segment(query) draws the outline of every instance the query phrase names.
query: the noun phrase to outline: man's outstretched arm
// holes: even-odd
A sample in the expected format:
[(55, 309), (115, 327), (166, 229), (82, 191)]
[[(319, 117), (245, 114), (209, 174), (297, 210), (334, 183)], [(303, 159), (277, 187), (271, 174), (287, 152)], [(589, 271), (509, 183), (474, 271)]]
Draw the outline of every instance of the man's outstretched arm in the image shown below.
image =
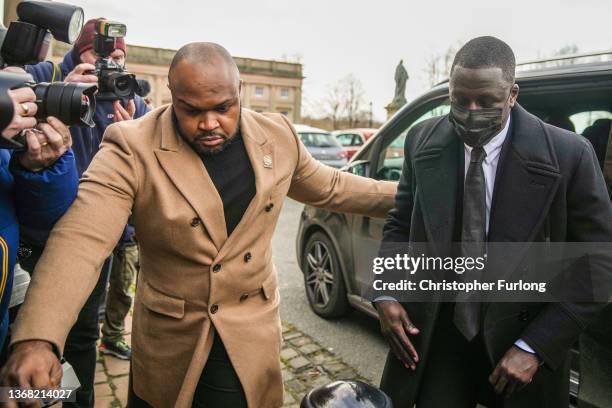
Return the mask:
[(395, 194), (397, 190), (397, 182), (377, 181), (370, 178), (362, 177), (338, 170), (325, 165), (313, 158), (299, 139), (293, 128), (285, 118), (296, 140), (298, 152), (298, 161), (288, 194), (291, 198), (309, 205), (334, 211), (367, 215), (373, 217), (384, 218), (389, 210), (393, 207)]

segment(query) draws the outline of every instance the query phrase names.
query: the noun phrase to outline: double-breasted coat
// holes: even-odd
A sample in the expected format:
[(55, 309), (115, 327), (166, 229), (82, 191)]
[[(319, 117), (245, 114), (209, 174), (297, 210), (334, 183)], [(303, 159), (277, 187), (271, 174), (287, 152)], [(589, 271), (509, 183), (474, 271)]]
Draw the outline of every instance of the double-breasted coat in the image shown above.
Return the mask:
[(13, 343), (31, 339), (47, 339), (61, 352), (68, 332), (98, 278), (100, 267), (117, 242), (131, 213), (140, 249), (140, 271), (135, 299), (132, 333), (132, 371), (134, 392), (154, 407), (189, 407), (212, 343), (214, 329), (220, 335), (246, 394), (249, 408), (280, 407), (284, 401), (279, 356), (281, 340), (277, 275), (272, 262), (271, 240), (285, 197), (332, 210), (384, 217), (392, 206), (397, 184), (358, 177), (323, 165), (312, 158), (287, 120), (280, 114), (260, 114), (243, 108), (241, 119), (241, 133), (255, 174), (256, 194), (235, 230), (227, 237), (222, 201), (200, 158), (175, 129), (171, 105), (157, 109), (139, 120), (117, 123), (108, 128), (100, 150), (82, 179), (76, 201), (55, 228), (37, 268), (14, 331)]

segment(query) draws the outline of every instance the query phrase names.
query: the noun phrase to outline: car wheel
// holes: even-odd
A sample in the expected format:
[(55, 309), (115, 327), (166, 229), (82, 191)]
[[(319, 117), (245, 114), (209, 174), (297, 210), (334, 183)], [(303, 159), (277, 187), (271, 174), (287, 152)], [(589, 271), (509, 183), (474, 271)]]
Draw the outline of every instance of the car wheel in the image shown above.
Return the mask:
[(321, 317), (328, 318), (339, 317), (347, 313), (349, 308), (344, 280), (340, 269), (338, 256), (330, 239), (323, 232), (315, 232), (307, 241), (302, 257), (302, 269), (304, 277), (306, 294), (312, 310)]

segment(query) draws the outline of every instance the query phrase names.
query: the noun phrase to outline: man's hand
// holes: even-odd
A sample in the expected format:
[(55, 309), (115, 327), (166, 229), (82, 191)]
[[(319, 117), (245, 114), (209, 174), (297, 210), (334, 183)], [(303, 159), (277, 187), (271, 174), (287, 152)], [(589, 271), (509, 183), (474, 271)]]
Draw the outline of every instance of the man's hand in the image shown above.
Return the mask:
[(114, 101), (113, 103), (114, 117), (114, 121), (117, 122), (128, 120), (133, 120), (136, 110), (134, 100), (130, 99), (127, 106), (127, 109), (122, 106), (119, 100)]
[(74, 68), (64, 79), (64, 82), (79, 83), (90, 83), (98, 85), (98, 79), (96, 75), (90, 74), (87, 72), (95, 70), (95, 66), (91, 64), (87, 63), (81, 63)]
[[(2, 385), (6, 387), (19, 388), (57, 388), (61, 385), (62, 371), (61, 365), (59, 360), (52, 350), (52, 346), (49, 342), (38, 340), (34, 340), (15, 344), (8, 360), (2, 371)], [(38, 402), (32, 402), (21, 405), (28, 407), (34, 407), (38, 406)], [(6, 406), (12, 408), (17, 408), (17, 403), (13, 402), (9, 402)]]
[(9, 90), (8, 93), (13, 102), (14, 108), (13, 118), (9, 125), (2, 131), (2, 136), (9, 138), (13, 137), (20, 133), (22, 130), (35, 127), (37, 122), (34, 117), (37, 111), (36, 96), (33, 90), (28, 87), (24, 87), (13, 90)]
[(19, 160), (20, 164), (25, 168), (33, 172), (42, 170), (50, 166), (70, 148), (72, 141), (68, 127), (54, 117), (47, 117), (47, 123), (39, 123), (35, 129), (26, 132), (26, 137), (28, 150), (20, 155)]
[(382, 332), (394, 353), (397, 358), (403, 363), (406, 368), (416, 369), (416, 364), (418, 361), (418, 355), (408, 336), (411, 335), (418, 335), (419, 331), (411, 322), (405, 309), (399, 302), (390, 300), (376, 302), (376, 308), (378, 312)]
[(505, 354), (489, 377), (489, 381), (494, 388), (496, 393), (500, 395), (510, 396), (513, 393), (531, 382), (539, 367), (539, 362), (537, 356), (531, 353), (525, 351), (513, 345)]

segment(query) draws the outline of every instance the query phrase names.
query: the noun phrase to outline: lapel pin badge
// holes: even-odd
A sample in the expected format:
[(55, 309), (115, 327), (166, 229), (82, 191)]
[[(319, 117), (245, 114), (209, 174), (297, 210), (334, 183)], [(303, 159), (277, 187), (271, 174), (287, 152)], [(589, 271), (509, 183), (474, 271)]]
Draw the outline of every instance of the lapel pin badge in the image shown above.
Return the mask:
[(269, 155), (265, 155), (263, 158), (263, 164), (265, 168), (267, 168), (271, 169), (272, 167), (272, 157)]

